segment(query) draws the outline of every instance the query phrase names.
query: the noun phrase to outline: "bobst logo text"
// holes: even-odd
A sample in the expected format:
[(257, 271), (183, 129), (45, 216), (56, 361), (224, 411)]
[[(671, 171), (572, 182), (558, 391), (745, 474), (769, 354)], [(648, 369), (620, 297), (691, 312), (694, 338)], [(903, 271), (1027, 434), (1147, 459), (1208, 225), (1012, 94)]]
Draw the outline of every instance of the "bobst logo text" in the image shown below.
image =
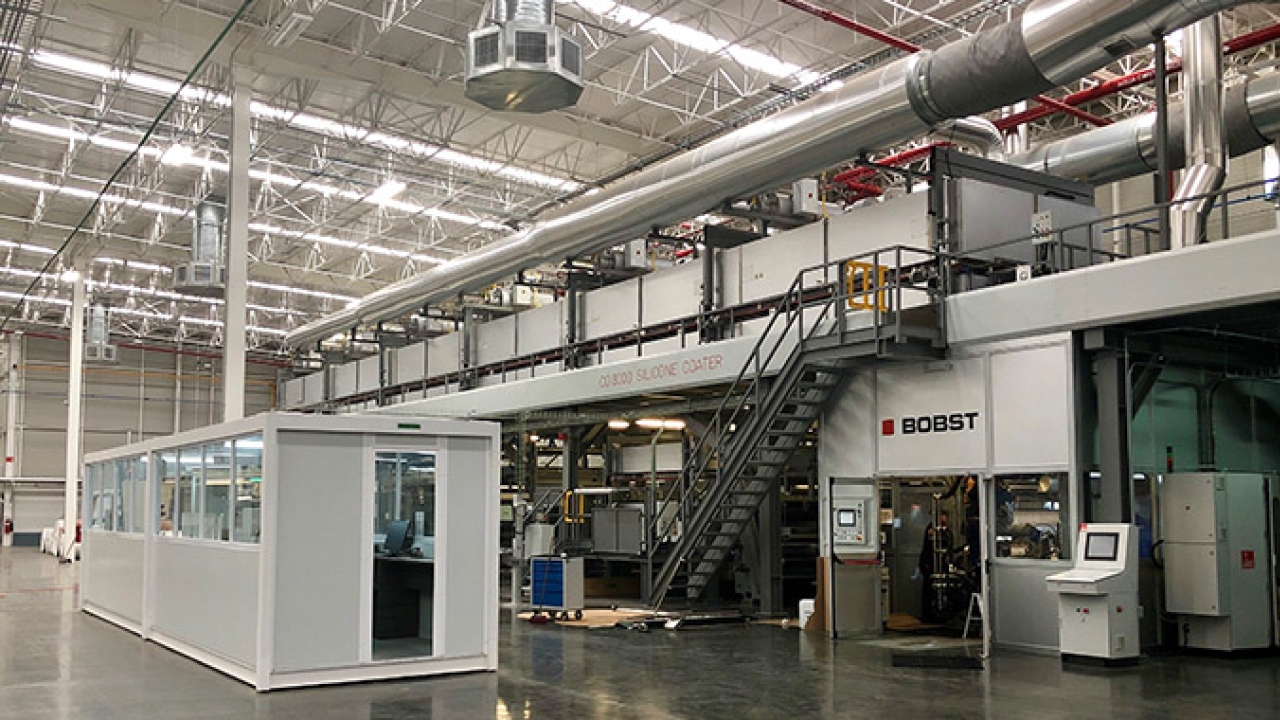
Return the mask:
[(883, 419), (882, 424), (882, 432), (883, 436), (938, 434), (972, 431), (976, 429), (976, 422), (980, 414), (977, 410), (969, 412), (902, 417), (898, 419)]

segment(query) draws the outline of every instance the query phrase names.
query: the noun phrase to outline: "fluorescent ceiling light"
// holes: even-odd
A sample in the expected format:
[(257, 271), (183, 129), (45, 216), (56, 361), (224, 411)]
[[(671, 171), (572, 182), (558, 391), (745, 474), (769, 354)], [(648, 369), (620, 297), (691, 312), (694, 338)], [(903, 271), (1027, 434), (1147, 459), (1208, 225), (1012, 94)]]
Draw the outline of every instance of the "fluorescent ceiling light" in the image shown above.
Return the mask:
[(368, 195), (368, 201), (378, 204), (384, 204), (390, 201), (404, 191), (408, 187), (403, 181), (395, 180), (389, 180)]
[(608, 421), (607, 426), (611, 429), (620, 431), (628, 429), (631, 425), (630, 420), (619, 418), (617, 419), (612, 419)]
[(62, 306), (70, 306), (72, 301), (54, 297), (42, 297), (28, 296), (24, 298), (22, 293), (7, 291), (0, 291), (0, 298), (9, 299), (16, 301), (32, 302)]
[[(635, 29), (651, 33), (679, 45), (712, 55), (722, 55), (730, 58), (747, 68), (778, 78), (793, 77), (803, 83), (811, 83), (821, 78), (820, 74), (760, 51), (744, 47), (728, 40), (717, 37), (701, 30), (656, 16), (642, 10), (609, 0), (557, 0), (562, 4), (574, 4), (588, 11)], [(831, 83), (823, 89), (834, 89), (839, 84)]]
[(637, 426), (645, 429), (654, 430), (660, 429), (669, 430), (682, 430), (687, 426), (683, 420), (677, 419), (643, 418), (634, 422)]
[[(251, 114), (329, 136), (381, 147), (395, 151), (412, 153), (424, 159), (434, 159), (450, 164), (471, 168), (528, 184), (565, 191), (576, 191), (581, 185), (575, 181), (512, 166), (442, 147), (321, 117), (253, 101), (250, 107)], [(171, 95), (181, 86), (179, 82), (137, 71), (124, 72), (107, 64), (46, 50), (37, 50), (29, 56), (38, 65), (76, 75), (120, 83), (135, 89), (156, 94)], [(228, 95), (197, 87), (186, 87), (179, 96), (190, 102), (205, 102), (224, 107), (232, 104)]]
[[(487, 230), (510, 232), (511, 228), (501, 223), (406, 201), (394, 200), (395, 196), (407, 189), (407, 185), (400, 181), (390, 181), (368, 194), (342, 188), (313, 180), (300, 180), (289, 176), (258, 169), (252, 169), (248, 172), (251, 178), (267, 183), (316, 192), (328, 197), (336, 196), (355, 202), (366, 202), (413, 215), (424, 215), (456, 223), (480, 227)], [(56, 125), (35, 122), (25, 118), (6, 118), (5, 121), (15, 128), (29, 133), (76, 142), (84, 142), (122, 152), (132, 152), (137, 144), (112, 139), (99, 135), (90, 136), (76, 130)], [(150, 147), (143, 148), (139, 154), (148, 157), (159, 157), (163, 164), (180, 167), (192, 166), (224, 173), (228, 172), (228, 163), (198, 156), (192, 148), (176, 143), (165, 151)]]

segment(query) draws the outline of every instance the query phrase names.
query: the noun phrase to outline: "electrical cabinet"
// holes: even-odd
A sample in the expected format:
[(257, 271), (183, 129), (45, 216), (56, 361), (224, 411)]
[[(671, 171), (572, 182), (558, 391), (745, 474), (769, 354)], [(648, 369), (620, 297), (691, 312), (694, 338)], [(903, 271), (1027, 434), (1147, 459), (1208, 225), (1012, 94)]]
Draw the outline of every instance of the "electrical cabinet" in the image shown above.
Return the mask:
[(1265, 648), (1271, 644), (1270, 625), (1274, 610), (1271, 574), (1271, 547), (1267, 536), (1269, 479), (1261, 475), (1214, 473), (1186, 473), (1166, 475), (1161, 482), (1161, 517), (1166, 611), (1180, 616), (1180, 642), (1187, 647), (1225, 651)]

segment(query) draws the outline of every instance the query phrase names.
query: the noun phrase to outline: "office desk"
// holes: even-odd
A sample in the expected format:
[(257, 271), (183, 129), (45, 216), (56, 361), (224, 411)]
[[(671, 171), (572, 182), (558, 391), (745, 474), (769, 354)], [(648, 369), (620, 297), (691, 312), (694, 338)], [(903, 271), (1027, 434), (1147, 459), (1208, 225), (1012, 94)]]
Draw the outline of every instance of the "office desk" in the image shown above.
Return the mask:
[(375, 556), (374, 571), (374, 604), (373, 635), (374, 639), (411, 638), (432, 638), (432, 610), (434, 595), (434, 560), (425, 558), (381, 556)]

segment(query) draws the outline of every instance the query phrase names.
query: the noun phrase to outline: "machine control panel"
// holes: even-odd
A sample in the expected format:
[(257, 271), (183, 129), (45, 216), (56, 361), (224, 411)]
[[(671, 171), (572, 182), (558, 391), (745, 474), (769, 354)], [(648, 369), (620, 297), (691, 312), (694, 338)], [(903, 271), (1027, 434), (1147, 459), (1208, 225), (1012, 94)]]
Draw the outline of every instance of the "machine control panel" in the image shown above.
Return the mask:
[(847, 506), (835, 507), (835, 519), (833, 531), (836, 544), (865, 545), (869, 534), (866, 524), (866, 512), (865, 501), (856, 501), (856, 503)]
[(837, 554), (856, 554), (879, 553), (878, 512), (875, 486), (871, 481), (834, 480), (831, 489), (831, 539)]

